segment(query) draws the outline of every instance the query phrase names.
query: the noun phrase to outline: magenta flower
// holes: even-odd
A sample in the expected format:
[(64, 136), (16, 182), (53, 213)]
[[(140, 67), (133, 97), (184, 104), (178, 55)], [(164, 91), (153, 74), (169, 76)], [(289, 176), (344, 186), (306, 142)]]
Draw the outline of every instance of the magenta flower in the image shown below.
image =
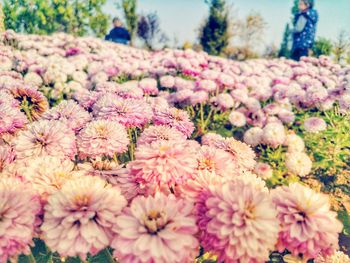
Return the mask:
[(127, 201), (121, 194), (119, 189), (108, 184), (105, 181), (98, 177), (85, 176), (69, 181), (58, 191), (51, 195), (45, 208), (44, 222), (41, 227), (43, 234), (43, 239), (46, 243), (53, 251), (57, 251), (62, 256), (79, 256), (84, 260), (89, 252), (93, 255), (110, 245), (111, 239), (111, 229), (115, 221), (116, 216), (120, 214), (122, 209), (127, 205)]
[(281, 251), (288, 249), (295, 256), (302, 254), (305, 259), (315, 258), (320, 253), (329, 255), (338, 248), (338, 234), (342, 229), (342, 225), (337, 219), (337, 213), (330, 211), (329, 201), (327, 196), (323, 194), (315, 192), (309, 188), (297, 183), (294, 183), (288, 186), (280, 187), (272, 191), (273, 200), (278, 212), (278, 219), (281, 225), (277, 247)]
[(129, 263), (153, 263), (170, 262), (174, 263), (191, 262), (196, 256), (198, 252), (199, 244), (195, 236), (198, 230), (195, 221), (195, 217), (191, 214), (192, 210), (192, 204), (181, 199), (177, 199), (172, 195), (166, 196), (162, 194), (158, 194), (153, 197), (138, 197), (133, 200), (130, 206), (124, 209), (122, 215), (118, 216), (115, 222), (113, 229), (116, 235), (111, 246), (115, 249), (114, 256), (118, 258), (121, 262)]
[(26, 254), (30, 254), (30, 247), (32, 245), (32, 239), (35, 234), (35, 229), (39, 222), (38, 215), (41, 210), (40, 202), (38, 196), (26, 185), (22, 183), (17, 179), (13, 178), (6, 178), (0, 177), (0, 255), (0, 262), (6, 262), (11, 257), (15, 257), (22, 253)]

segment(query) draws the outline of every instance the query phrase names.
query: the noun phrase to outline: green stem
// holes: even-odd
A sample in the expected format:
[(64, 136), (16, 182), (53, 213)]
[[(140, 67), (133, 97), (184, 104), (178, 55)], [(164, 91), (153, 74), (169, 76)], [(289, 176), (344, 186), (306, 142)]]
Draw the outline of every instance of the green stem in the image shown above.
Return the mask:
[(201, 125), (202, 131), (204, 134), (205, 130), (204, 115), (203, 108), (203, 103), (200, 103), (200, 113)]
[(26, 98), (25, 96), (22, 102), (21, 107), (25, 113), (27, 117), (30, 122), (34, 122), (33, 121), (29, 108), (28, 102)]
[(109, 251), (107, 247), (106, 249), (105, 249), (101, 251), (101, 255), (103, 255), (106, 261), (104, 262), (109, 263), (114, 263), (116, 262)]
[(31, 251), (30, 254), (26, 257), (28, 257), (28, 261), (31, 263), (36, 263), (36, 261)]
[(205, 121), (203, 129), (207, 126), (212, 115), (214, 111), (212, 107), (211, 109), (206, 120)]
[(129, 156), (131, 161), (135, 160), (134, 159), (134, 143), (132, 134), (132, 130), (130, 127), (128, 130), (129, 140), (130, 138), (129, 152)]
[(119, 163), (117, 153), (115, 153), (113, 157), (113, 159), (118, 165)]

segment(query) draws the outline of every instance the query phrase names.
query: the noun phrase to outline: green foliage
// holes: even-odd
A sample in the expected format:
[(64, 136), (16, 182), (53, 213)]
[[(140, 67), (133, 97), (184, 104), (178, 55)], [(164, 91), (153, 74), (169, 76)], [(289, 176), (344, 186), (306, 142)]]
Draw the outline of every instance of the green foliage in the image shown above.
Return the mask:
[(289, 23), (288, 23), (285, 28), (285, 29), (282, 42), (281, 45), (278, 56), (281, 57), (289, 58), (290, 56), (289, 44), (291, 40), (291, 31)]
[(84, 35), (88, 33), (93, 33), (97, 36), (101, 36), (105, 34), (107, 30), (109, 16), (102, 12), (102, 7), (106, 2), (106, 0), (91, 0), (87, 1), (83, 0), (25, 0), (4, 0), (5, 26), (8, 29), (12, 29), (18, 32), (24, 32), (34, 34), (50, 34), (56, 32), (64, 32), (80, 36)]
[(4, 15), (2, 3), (0, 3), (0, 32), (3, 32), (5, 30), (4, 19)]
[(331, 40), (321, 37), (315, 41), (315, 43), (313, 49), (312, 49), (314, 56), (318, 57), (322, 55), (326, 55), (327, 56), (331, 55), (331, 54), (333, 47)]
[[(301, 129), (300, 134), (304, 139), (307, 148), (310, 155), (313, 156), (313, 162), (316, 172), (329, 176), (335, 176), (349, 165), (350, 161), (350, 116), (340, 113), (336, 110), (332, 111), (324, 112), (321, 117), (327, 122), (328, 126), (325, 131), (317, 133), (309, 133)], [(301, 121), (302, 122), (308, 116), (304, 116)]]
[(135, 35), (137, 31), (138, 21), (138, 16), (136, 12), (137, 6), (137, 0), (121, 0), (121, 5), (118, 5), (119, 8), (121, 8), (124, 14), (124, 17), (126, 21), (128, 31), (129, 31), (131, 38), (130, 42), (131, 44), (132, 45)]
[(211, 0), (209, 4), (210, 6), (210, 13), (203, 26), (200, 33), (200, 43), (203, 48), (203, 50), (207, 52), (212, 55), (220, 55), (224, 49), (228, 46), (229, 42), (229, 13), (226, 4), (225, 0)]

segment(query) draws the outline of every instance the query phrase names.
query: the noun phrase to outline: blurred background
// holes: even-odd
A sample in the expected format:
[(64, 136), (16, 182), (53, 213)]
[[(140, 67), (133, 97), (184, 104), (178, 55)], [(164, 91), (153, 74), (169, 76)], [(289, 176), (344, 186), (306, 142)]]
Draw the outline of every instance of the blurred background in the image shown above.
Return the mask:
[[(125, 28), (130, 32), (131, 38), (130, 45), (154, 50), (169, 47), (174, 48), (202, 50), (214, 55), (218, 55), (238, 60), (244, 60), (248, 58), (290, 56), (291, 36), (293, 25), (292, 20), (297, 11), (298, 0), (150, 0), (2, 0), (2, 12), (0, 16), (3, 22), (1, 27), (19, 32), (41, 34), (51, 34), (55, 32), (64, 32), (80, 36), (91, 35), (103, 38), (112, 27), (112, 18), (117, 17), (121, 19)], [(315, 56), (330, 55), (339, 63), (349, 63), (350, 59), (350, 0), (315, 0), (315, 8), (319, 14), (316, 41), (311, 54)]]

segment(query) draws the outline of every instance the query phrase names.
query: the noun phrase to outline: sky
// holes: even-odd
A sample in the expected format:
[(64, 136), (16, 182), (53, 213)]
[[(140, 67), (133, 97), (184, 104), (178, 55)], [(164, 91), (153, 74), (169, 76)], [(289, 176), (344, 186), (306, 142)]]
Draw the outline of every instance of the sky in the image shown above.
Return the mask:
[[(146, 13), (156, 11), (159, 16), (161, 27), (172, 41), (176, 36), (180, 45), (186, 41), (195, 42), (198, 34), (199, 25), (208, 14), (209, 9), (204, 0), (138, 0), (138, 13)], [(251, 12), (259, 12), (263, 17), (267, 24), (264, 34), (262, 46), (273, 44), (277, 46), (280, 44), (285, 26), (287, 22), (291, 21), (291, 8), (293, 4), (293, 0), (227, 0), (228, 4), (232, 6), (233, 14), (238, 17), (242, 18)], [(315, 7), (319, 13), (320, 19), (318, 26), (317, 36), (327, 37), (334, 40), (342, 30), (346, 30), (350, 35), (350, 0), (315, 0), (316, 4)], [(108, 0), (104, 10), (112, 16), (121, 16), (115, 5), (116, 0)]]

